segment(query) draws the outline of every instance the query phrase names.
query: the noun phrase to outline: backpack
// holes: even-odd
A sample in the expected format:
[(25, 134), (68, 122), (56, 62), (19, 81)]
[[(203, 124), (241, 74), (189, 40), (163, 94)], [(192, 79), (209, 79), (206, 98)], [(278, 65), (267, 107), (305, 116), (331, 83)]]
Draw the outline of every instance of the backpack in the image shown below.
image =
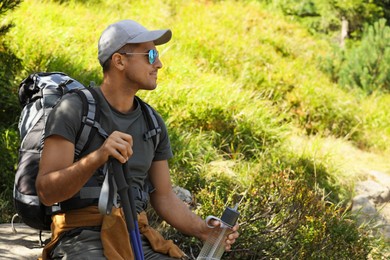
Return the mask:
[[(40, 158), (44, 143), (46, 120), (52, 109), (61, 99), (67, 93), (74, 92), (78, 94), (83, 102), (82, 123), (76, 139), (75, 150), (75, 159), (82, 153), (92, 139), (93, 135), (97, 133), (101, 134), (104, 138), (108, 136), (99, 124), (99, 109), (98, 104), (95, 100), (97, 95), (93, 89), (85, 86), (76, 80), (61, 72), (42, 72), (32, 74), (22, 81), (19, 86), (19, 99), (22, 109), (18, 125), (21, 143), (20, 143), (18, 164), (15, 176), (13, 195), (14, 206), (18, 215), (26, 225), (39, 230), (50, 230), (51, 218), (52, 213), (59, 208), (58, 205), (51, 207), (47, 207), (40, 202), (35, 188), (35, 182), (38, 172)], [(152, 138), (156, 149), (159, 143), (159, 137), (161, 130), (153, 110), (150, 106), (137, 97), (149, 129), (144, 135), (145, 140)]]

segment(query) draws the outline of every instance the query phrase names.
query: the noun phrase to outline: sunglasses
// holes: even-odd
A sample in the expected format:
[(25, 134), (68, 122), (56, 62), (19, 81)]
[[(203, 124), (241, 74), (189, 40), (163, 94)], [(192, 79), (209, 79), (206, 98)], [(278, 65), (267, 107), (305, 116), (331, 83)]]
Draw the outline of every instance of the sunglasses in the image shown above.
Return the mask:
[(146, 53), (130, 53), (126, 52), (122, 53), (119, 54), (126, 55), (143, 55), (148, 56), (148, 60), (150, 64), (156, 63), (155, 62), (156, 60), (159, 56), (159, 52), (156, 50), (152, 49), (150, 50)]

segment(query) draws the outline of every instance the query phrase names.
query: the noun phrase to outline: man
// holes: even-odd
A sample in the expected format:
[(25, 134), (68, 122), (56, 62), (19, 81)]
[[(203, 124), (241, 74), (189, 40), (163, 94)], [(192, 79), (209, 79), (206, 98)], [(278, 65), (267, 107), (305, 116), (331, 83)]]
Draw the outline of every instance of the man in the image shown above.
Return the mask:
[[(36, 183), (38, 194), (42, 202), (48, 206), (61, 202), (63, 212), (53, 215), (52, 240), (44, 249), (43, 258), (62, 259), (128, 259), (133, 257), (124, 229), (123, 211), (114, 209), (112, 215), (104, 216), (98, 213), (96, 200), (79, 200), (81, 189), (91, 183), (101, 183), (101, 168), (111, 158), (128, 165), (133, 177), (133, 189), (137, 191), (136, 203), (142, 237), (142, 243), (145, 259), (166, 259), (181, 258), (185, 255), (170, 241), (165, 240), (148, 227), (144, 211), (150, 191), (150, 202), (159, 216), (181, 232), (198, 238), (205, 241), (210, 233), (210, 229), (203, 220), (192, 212), (173, 192), (167, 160), (172, 157), (169, 139), (164, 122), (157, 113), (157, 119), (162, 129), (158, 146), (154, 149), (153, 140), (144, 140), (143, 135), (148, 129), (138, 101), (135, 97), (138, 90), (152, 90), (156, 88), (157, 74), (162, 65), (155, 46), (168, 42), (171, 38), (171, 30), (161, 30), (149, 31), (137, 22), (130, 20), (123, 20), (108, 26), (99, 39), (98, 48), (98, 58), (103, 70), (103, 81), (100, 87), (96, 89), (101, 114), (100, 125), (110, 135), (105, 139), (96, 134), (88, 147), (78, 158), (74, 158), (75, 144), (81, 121), (82, 102), (78, 95), (70, 95), (62, 100), (50, 115), (47, 123), (45, 143), (41, 159), (39, 172)], [(226, 242), (227, 251), (238, 236), (236, 225), (228, 236)], [(65, 204), (71, 206), (66, 209)]]

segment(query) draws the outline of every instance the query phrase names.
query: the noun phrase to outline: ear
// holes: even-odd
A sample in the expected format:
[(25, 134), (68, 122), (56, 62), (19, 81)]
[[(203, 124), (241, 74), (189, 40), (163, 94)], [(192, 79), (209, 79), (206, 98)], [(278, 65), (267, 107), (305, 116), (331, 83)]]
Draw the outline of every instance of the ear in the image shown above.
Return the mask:
[(118, 53), (114, 53), (112, 56), (112, 65), (116, 67), (118, 70), (122, 70), (124, 69), (124, 65), (123, 60), (124, 56)]

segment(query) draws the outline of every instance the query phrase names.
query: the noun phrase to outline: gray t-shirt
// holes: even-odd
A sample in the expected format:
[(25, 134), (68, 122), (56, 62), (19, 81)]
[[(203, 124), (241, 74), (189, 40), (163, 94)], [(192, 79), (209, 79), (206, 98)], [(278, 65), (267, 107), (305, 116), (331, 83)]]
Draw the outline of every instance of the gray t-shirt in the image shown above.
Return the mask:
[[(128, 133), (133, 136), (133, 154), (128, 163), (133, 182), (133, 187), (143, 190), (145, 181), (147, 177), (152, 161), (166, 160), (172, 158), (172, 153), (165, 123), (159, 114), (155, 112), (159, 125), (162, 130), (160, 134), (160, 141), (156, 151), (154, 148), (153, 140), (149, 139), (145, 141), (143, 137), (144, 133), (148, 131), (148, 126), (145, 120), (140, 106), (136, 100), (136, 108), (129, 113), (125, 114), (119, 112), (110, 106), (101, 92), (100, 88), (96, 88), (98, 95), (98, 100), (100, 111), (100, 117), (99, 121), (103, 129), (109, 134), (116, 130)], [(77, 135), (81, 126), (82, 116), (82, 100), (77, 94), (73, 93), (64, 96), (63, 98), (50, 114), (46, 126), (46, 137), (53, 135), (59, 135), (75, 144)], [(103, 144), (104, 140), (97, 132), (88, 146), (82, 153), (80, 157), (84, 156), (97, 149)], [(140, 211), (139, 204), (137, 201), (137, 210)]]

